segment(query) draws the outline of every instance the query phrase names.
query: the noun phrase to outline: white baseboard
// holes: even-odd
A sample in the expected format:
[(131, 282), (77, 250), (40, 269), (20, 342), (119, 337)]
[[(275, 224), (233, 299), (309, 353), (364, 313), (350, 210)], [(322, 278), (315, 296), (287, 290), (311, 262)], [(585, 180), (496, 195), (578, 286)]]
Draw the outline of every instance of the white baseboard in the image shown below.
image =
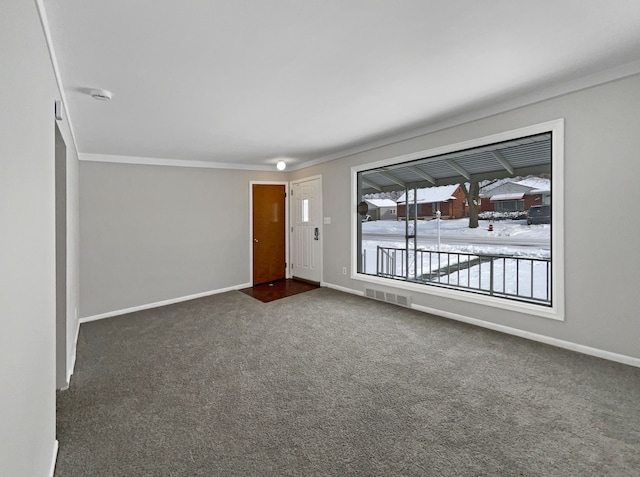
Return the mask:
[(500, 332), (565, 349), (636, 367), (640, 367), (640, 358), (636, 358), (591, 347), (530, 332), (461, 315), (414, 304), (412, 308), (416, 310), (459, 321)]
[[(445, 311), (416, 304), (412, 304), (411, 308), (419, 311), (489, 329), (557, 347), (600, 358), (640, 368), (640, 358), (633, 357), (603, 350), (567, 341), (514, 328)], [(323, 286), (345, 292), (361, 296), (365, 296), (363, 292), (328, 283), (323, 283)]]
[(49, 473), (49, 477), (53, 477), (54, 475), (55, 467), (57, 459), (59, 444), (58, 440), (55, 440), (54, 443), (52, 455), (52, 459)]
[(67, 383), (71, 384), (70, 383), (71, 377), (74, 373), (77, 353), (77, 347), (79, 335), (80, 327), (80, 322), (78, 319), (76, 330), (74, 342), (69, 367), (67, 371)]
[(150, 309), (177, 303), (190, 300), (227, 292), (250, 287), (250, 283), (246, 283), (224, 288), (171, 299), (124, 309), (117, 310), (96, 315), (80, 318), (79, 323), (83, 323), (121, 315), (148, 309)]
[(330, 288), (339, 291), (356, 295), (360, 296), (364, 296), (364, 292), (362, 292), (341, 286), (326, 282), (322, 282), (320, 286)]
[(73, 374), (75, 367), (77, 346), (79, 334), (80, 322), (77, 322), (75, 337), (71, 354), (70, 359), (68, 355), (67, 360), (66, 379), (64, 385), (58, 388), (61, 391), (65, 391), (69, 389), (71, 378)]

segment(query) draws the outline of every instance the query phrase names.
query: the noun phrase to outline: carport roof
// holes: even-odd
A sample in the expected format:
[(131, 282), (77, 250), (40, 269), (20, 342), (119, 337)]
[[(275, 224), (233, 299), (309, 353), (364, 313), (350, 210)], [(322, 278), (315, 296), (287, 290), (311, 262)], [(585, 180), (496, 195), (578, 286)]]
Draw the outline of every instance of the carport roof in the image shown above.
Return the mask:
[(545, 173), (551, 173), (551, 134), (550, 132), (442, 155), (424, 158), (398, 164), (362, 171), (360, 175), (362, 194), (446, 185), (466, 182)]

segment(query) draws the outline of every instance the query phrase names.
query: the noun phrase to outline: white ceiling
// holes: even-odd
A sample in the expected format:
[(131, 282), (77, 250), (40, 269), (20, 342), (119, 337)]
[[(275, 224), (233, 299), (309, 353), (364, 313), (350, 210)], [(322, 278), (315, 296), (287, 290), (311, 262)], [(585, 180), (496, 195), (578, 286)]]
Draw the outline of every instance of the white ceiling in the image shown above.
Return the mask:
[[(80, 153), (210, 162), (241, 167), (271, 167), (280, 157), (296, 168), (433, 128), (477, 111), (526, 98), (539, 91), (559, 91), (559, 85), (584, 85), (576, 80), (616, 69), (622, 75), (640, 71), (640, 1), (636, 0), (200, 0), (64, 0), (43, 0), (67, 105)], [(93, 87), (113, 91), (113, 101), (100, 103), (86, 94)]]

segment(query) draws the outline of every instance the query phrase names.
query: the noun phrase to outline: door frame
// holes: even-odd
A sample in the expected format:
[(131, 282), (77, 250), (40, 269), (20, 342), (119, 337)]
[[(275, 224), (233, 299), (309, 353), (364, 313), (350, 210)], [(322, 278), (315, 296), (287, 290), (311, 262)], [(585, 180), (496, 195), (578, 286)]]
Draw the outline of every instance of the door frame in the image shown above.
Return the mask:
[[(289, 189), (287, 199), (287, 204), (291, 197), (293, 184), (305, 182), (318, 179), (320, 189), (319, 198), (320, 202), (319, 207), (319, 235), (320, 239), (319, 254), (319, 265), (320, 285), (324, 283), (323, 251), (324, 247), (324, 232), (323, 197), (324, 199), (323, 190), (322, 174), (307, 177), (290, 181)], [(293, 275), (291, 271), (293, 265), (289, 259), (289, 255), (287, 255), (287, 261), (288, 265), (287, 269), (288, 277)], [(292, 228), (290, 228), (290, 235), (292, 232)]]
[(253, 231), (253, 185), (283, 185), (286, 194), (285, 201), (285, 209), (284, 213), (285, 217), (285, 242), (284, 246), (285, 250), (285, 260), (287, 264), (285, 271), (285, 278), (291, 278), (290, 269), (290, 255), (289, 251), (290, 243), (289, 206), (290, 193), (288, 181), (250, 181), (249, 184), (249, 245), (249, 282), (252, 287), (254, 285), (253, 268), (253, 244), (254, 240)]
[(68, 352), (69, 347), (68, 338), (68, 270), (68, 219), (67, 208), (68, 198), (67, 189), (68, 185), (67, 160), (67, 145), (60, 127), (56, 121), (54, 134), (55, 204), (55, 225), (56, 299), (56, 389), (68, 389), (70, 377), (69, 373)]

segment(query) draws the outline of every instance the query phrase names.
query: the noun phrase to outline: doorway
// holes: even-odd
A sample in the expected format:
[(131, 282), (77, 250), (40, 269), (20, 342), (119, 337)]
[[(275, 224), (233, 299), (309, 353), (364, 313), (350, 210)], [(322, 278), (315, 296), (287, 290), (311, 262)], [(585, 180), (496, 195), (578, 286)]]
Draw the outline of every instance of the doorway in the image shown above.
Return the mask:
[(286, 273), (286, 183), (253, 183), (251, 187), (252, 219), (252, 281), (254, 285), (285, 279)]
[(291, 182), (291, 193), (292, 212), (291, 216), (292, 232), (292, 245), (291, 256), (293, 277), (318, 284), (322, 281), (322, 240), (323, 236), (322, 229), (323, 222), (322, 213), (322, 190), (321, 175), (296, 181)]

